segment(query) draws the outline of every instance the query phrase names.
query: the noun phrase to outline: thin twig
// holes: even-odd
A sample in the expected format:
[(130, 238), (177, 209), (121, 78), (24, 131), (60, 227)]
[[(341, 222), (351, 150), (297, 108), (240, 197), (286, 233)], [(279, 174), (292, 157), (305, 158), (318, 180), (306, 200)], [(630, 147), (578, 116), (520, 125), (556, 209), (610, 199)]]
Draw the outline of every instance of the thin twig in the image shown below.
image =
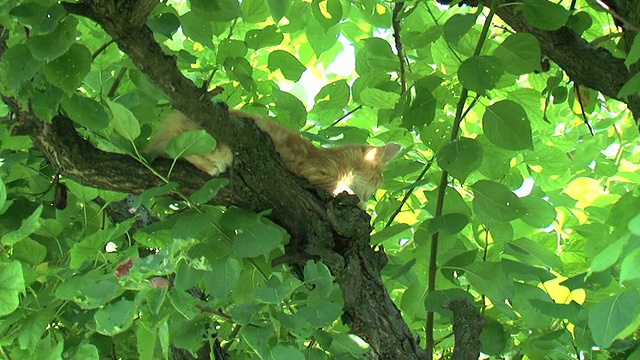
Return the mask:
[(580, 106), (582, 118), (583, 118), (583, 121), (588, 128), (592, 136), (596, 136), (586, 116), (584, 105), (580, 89), (580, 85), (574, 82), (574, 89), (577, 96), (578, 102)]
[(104, 44), (99, 48), (92, 54), (92, 60), (94, 60), (104, 51), (112, 44), (116, 41), (112, 39), (110, 40)]
[(401, 25), (400, 14), (401, 14), (405, 4), (403, 0), (398, 2), (396, 2), (393, 11), (392, 20), (393, 34), (397, 55), (399, 62), (400, 70), (399, 74), (401, 85), (401, 91), (403, 94), (407, 91), (406, 68), (406, 59), (401, 39)]
[[(438, 231), (432, 235), (430, 247), (427, 292), (430, 294), (436, 290), (437, 260), (439, 237), (440, 232)], [(460, 128), (460, 124), (463, 118), (463, 116), (467, 114), (471, 107), (476, 102), (477, 98), (471, 103), (469, 107), (465, 110), (465, 104), (468, 97), (469, 90), (463, 87), (457, 106), (454, 122), (450, 136), (450, 142), (457, 139)], [(435, 343), (434, 340), (434, 312), (427, 312), (426, 326), (425, 329), (427, 358), (432, 360)], [(442, 216), (444, 207), (444, 202), (446, 191), (448, 187), (448, 171), (443, 170), (438, 189), (438, 193), (434, 218)], [(474, 51), (474, 56), (479, 55), (485, 42), (491, 23), (494, 13), (493, 9), (490, 9), (481, 32), (477, 45)]]
[(424, 177), (433, 164), (433, 157), (425, 165), (423, 169), (416, 179), (409, 188), (407, 192), (403, 198), (400, 204), (391, 216), (388, 221), (384, 227), (385, 228), (389, 227), (395, 219), (396, 216), (400, 213), (402, 208), (412, 194), (415, 189), (419, 183)]
[(600, 0), (596, 0), (597, 3), (617, 20), (621, 22), (624, 26), (624, 28), (628, 30), (632, 30), (635, 32), (640, 32), (640, 28), (634, 24), (632, 23), (621, 15), (615, 9), (604, 2), (604, 1)]
[(115, 95), (120, 84), (123, 78), (126, 73), (127, 69), (126, 67), (122, 67), (118, 73), (112, 85), (107, 94), (107, 98), (112, 99)]

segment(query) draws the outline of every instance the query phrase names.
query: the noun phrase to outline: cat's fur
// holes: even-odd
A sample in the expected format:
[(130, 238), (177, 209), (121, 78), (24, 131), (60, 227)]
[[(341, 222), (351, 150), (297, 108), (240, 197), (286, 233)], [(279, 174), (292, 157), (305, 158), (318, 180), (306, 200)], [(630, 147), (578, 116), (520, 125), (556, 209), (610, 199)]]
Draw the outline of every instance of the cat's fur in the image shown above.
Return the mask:
[[(295, 132), (288, 129), (274, 121), (235, 110), (229, 112), (235, 116), (253, 119), (259, 128), (265, 132), (272, 138), (276, 150), (290, 171), (317, 186), (335, 195), (345, 191), (358, 196), (362, 208), (364, 203), (382, 183), (383, 166), (397, 155), (401, 149), (400, 145), (392, 143), (383, 146), (349, 145), (326, 148), (318, 148)], [(171, 139), (180, 133), (201, 129), (194, 122), (181, 113), (175, 113), (164, 120), (160, 131), (147, 147), (145, 152), (158, 154), (162, 153)], [(200, 169), (214, 176), (224, 172), (232, 163), (233, 155), (228, 145), (219, 142), (212, 154), (186, 157), (184, 158)]]

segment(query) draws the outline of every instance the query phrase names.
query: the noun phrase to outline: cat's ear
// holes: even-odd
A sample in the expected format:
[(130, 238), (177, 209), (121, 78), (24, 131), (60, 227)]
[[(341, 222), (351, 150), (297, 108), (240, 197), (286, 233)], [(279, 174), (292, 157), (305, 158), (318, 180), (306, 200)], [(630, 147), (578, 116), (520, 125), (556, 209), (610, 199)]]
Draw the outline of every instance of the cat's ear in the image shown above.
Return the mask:
[(378, 156), (381, 163), (386, 163), (392, 160), (401, 152), (402, 148), (401, 144), (393, 143), (388, 144), (377, 148), (379, 152)]

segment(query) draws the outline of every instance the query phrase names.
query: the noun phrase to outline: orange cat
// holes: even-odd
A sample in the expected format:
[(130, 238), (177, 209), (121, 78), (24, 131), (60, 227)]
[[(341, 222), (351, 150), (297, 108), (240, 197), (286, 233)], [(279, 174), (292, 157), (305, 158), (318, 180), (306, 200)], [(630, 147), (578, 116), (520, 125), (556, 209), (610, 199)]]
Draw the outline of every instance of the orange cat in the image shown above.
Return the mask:
[[(392, 143), (380, 147), (363, 145), (349, 145), (326, 148), (318, 148), (298, 134), (273, 121), (232, 109), (230, 113), (236, 116), (251, 118), (256, 122), (257, 126), (272, 138), (276, 150), (290, 171), (317, 186), (335, 195), (344, 191), (357, 195), (361, 201), (360, 206), (364, 209), (364, 203), (382, 183), (383, 166), (397, 155), (401, 149), (400, 145)], [(144, 151), (157, 154), (162, 153), (171, 139), (181, 133), (201, 129), (194, 122), (181, 113), (176, 113), (166, 118), (158, 134)], [(188, 156), (184, 158), (200, 169), (214, 176), (226, 171), (234, 158), (227, 144), (219, 143), (213, 152), (207, 155)]]

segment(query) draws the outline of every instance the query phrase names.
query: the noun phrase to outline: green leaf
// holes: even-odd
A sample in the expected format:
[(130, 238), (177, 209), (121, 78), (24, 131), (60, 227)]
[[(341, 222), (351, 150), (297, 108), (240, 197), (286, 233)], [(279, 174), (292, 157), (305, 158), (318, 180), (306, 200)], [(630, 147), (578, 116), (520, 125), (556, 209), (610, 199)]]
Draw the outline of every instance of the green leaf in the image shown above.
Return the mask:
[(140, 126), (138, 120), (131, 111), (121, 104), (104, 98), (112, 113), (112, 120), (113, 126), (117, 133), (126, 139), (132, 142), (138, 137), (140, 136)]
[(96, 330), (97, 332), (107, 336), (112, 336), (124, 332), (131, 326), (136, 315), (136, 306), (135, 302), (126, 299), (122, 299), (112, 304), (108, 304), (103, 308), (98, 309), (94, 315), (94, 319), (96, 323)]
[(181, 133), (170, 140), (165, 149), (165, 152), (171, 157), (175, 159), (188, 156), (197, 155), (205, 155), (213, 152), (217, 145), (216, 140), (204, 130), (196, 130), (194, 131), (189, 131)]
[(459, 270), (471, 264), (477, 260), (478, 249), (474, 249), (472, 250), (464, 251), (448, 260), (442, 265), (440, 270), (444, 277), (456, 285), (457, 281), (456, 278), (461, 276), (464, 274), (464, 270)]
[(325, 32), (333, 26), (339, 23), (342, 17), (343, 11), (342, 6), (340, 0), (312, 0), (311, 5), (312, 14), (325, 31)]
[(374, 108), (381, 109), (393, 109), (400, 98), (399, 94), (392, 92), (384, 91), (379, 89), (373, 88), (366, 88), (361, 92), (360, 97), (363, 104)]
[(265, 303), (277, 304), (287, 299), (291, 294), (296, 289), (300, 286), (300, 281), (292, 277), (288, 277), (281, 282), (276, 276), (271, 276), (267, 282), (266, 287), (259, 289), (254, 292), (253, 297), (260, 302)]
[(52, 321), (54, 317), (54, 313), (49, 309), (44, 309), (28, 316), (21, 322), (22, 330), (18, 336), (18, 340), (21, 349), (35, 349), (42, 336), (47, 329), (47, 327)]
[(504, 72), (504, 68), (500, 59), (494, 56), (478, 55), (480, 56), (474, 56), (462, 62), (458, 70), (458, 76), (460, 81), (464, 87), (479, 94), (485, 95), (486, 90), (494, 89)]
[(13, 247), (13, 258), (21, 261), (28, 264), (34, 265), (38, 265), (45, 259), (47, 251), (46, 247), (38, 242), (27, 237), (17, 243)]
[(246, 33), (245, 38), (245, 42), (248, 48), (256, 50), (265, 47), (278, 45), (285, 39), (282, 33), (278, 31), (278, 29), (275, 25), (271, 25), (261, 29), (256, 29), (250, 30)]
[(302, 321), (298, 320), (298, 324), (303, 321), (309, 324), (313, 327), (317, 327), (319, 328), (329, 326), (341, 316), (342, 312), (342, 306), (337, 303), (329, 301), (322, 301), (313, 303), (299, 309), (294, 315), (294, 319), (303, 319)]
[(480, 338), (482, 345), (482, 353), (492, 356), (497, 356), (501, 354), (506, 347), (508, 339), (510, 341), (510, 335), (506, 332), (502, 323), (490, 317), (485, 317), (485, 322)]
[(331, 294), (333, 287), (334, 277), (332, 276), (328, 267), (321, 262), (317, 262), (310, 260), (306, 263), (304, 270), (304, 278), (305, 282), (311, 284), (315, 285), (315, 289), (323, 297), (327, 297)]
[(620, 270), (620, 284), (622, 285), (626, 282), (637, 282), (640, 278), (640, 247), (639, 247), (624, 256), (624, 258), (621, 263)]
[(339, 109), (341, 110), (346, 107), (349, 101), (351, 90), (346, 80), (337, 80), (326, 85), (318, 92), (314, 98), (315, 102), (314, 111), (319, 108), (324, 109)]
[(93, 99), (78, 95), (77, 93), (74, 93), (69, 96), (64, 96), (62, 99), (62, 106), (66, 113), (74, 122), (93, 130), (101, 130), (107, 127), (109, 123), (109, 117), (106, 111), (102, 105)]
[[(264, 21), (268, 18), (270, 14), (269, 10), (268, 3), (263, 0), (243, 0), (240, 5), (243, 16), (242, 16), (244, 21), (250, 23), (260, 23)], [(277, 24), (279, 19), (274, 19)]]
[(46, 34), (33, 36), (28, 39), (27, 45), (33, 56), (33, 58), (39, 61), (51, 61), (66, 53), (75, 42), (76, 40), (78, 20), (73, 16), (66, 16), (57, 26), (55, 30)]
[(155, 327), (148, 329), (144, 326), (136, 326), (136, 342), (139, 358), (141, 360), (150, 360), (154, 359), (154, 354), (156, 343), (158, 339), (157, 332), (158, 329)]
[(0, 214), (2, 213), (4, 208), (5, 208), (7, 196), (7, 190), (3, 180), (2, 181), (2, 177), (0, 177)]
[(523, 0), (523, 12), (526, 19), (530, 24), (540, 29), (547, 30), (556, 30), (565, 25), (571, 13), (562, 6), (547, 0)]
[(290, 360), (306, 360), (305, 355), (298, 349), (292, 346), (288, 346), (280, 344), (268, 349), (268, 353), (264, 357), (264, 359), (271, 360), (287, 359)]
[(306, 26), (306, 36), (316, 56), (320, 56), (326, 51), (332, 48), (338, 42), (338, 37), (341, 33), (341, 27), (339, 23), (325, 30), (320, 23), (313, 17), (308, 19)]
[(609, 347), (615, 339), (623, 338), (634, 332), (640, 324), (640, 309), (637, 305), (640, 301), (640, 294), (637, 289), (630, 289), (605, 298), (592, 307), (589, 311), (589, 325), (594, 341), (600, 348), (605, 349)]
[(196, 298), (184, 290), (178, 290), (173, 288), (168, 291), (168, 297), (173, 307), (183, 316), (188, 320), (192, 320), (200, 314), (200, 310), (196, 308)]
[(244, 258), (262, 256), (268, 257), (269, 253), (275, 249), (282, 248), (285, 237), (281, 229), (274, 225), (262, 223), (246, 229), (234, 236), (233, 245), (233, 255)]
[(21, 263), (18, 261), (11, 261), (9, 262), (0, 262), (0, 316), (8, 315), (18, 308), (19, 304), (19, 294), (25, 292), (25, 285)]
[(471, 186), (474, 192), (473, 207), (476, 214), (482, 218), (488, 217), (500, 222), (507, 222), (522, 217), (525, 211), (518, 197), (510, 190), (506, 186), (499, 183), (487, 180), (480, 180)]
[(419, 85), (414, 86), (415, 93), (415, 97), (411, 98), (409, 106), (406, 106), (403, 113), (402, 122), (404, 127), (410, 130), (415, 128), (420, 129), (432, 123), (434, 119), (437, 105), (437, 101), (429, 89)]
[(221, 226), (226, 229), (231, 230), (241, 230), (245, 229), (262, 224), (262, 215), (242, 208), (234, 207), (230, 207), (224, 214), (221, 221)]
[(179, 185), (175, 182), (172, 181), (162, 186), (154, 187), (150, 188), (146, 190), (141, 194), (137, 196), (136, 200), (134, 202), (133, 207), (137, 207), (143, 204), (148, 204), (151, 199), (168, 194), (174, 191)]
[(55, 360), (62, 359), (62, 353), (64, 349), (64, 341), (61, 339), (56, 339), (50, 332), (45, 338), (40, 340), (38, 344), (33, 353), (33, 358), (37, 359), (46, 360)]
[(180, 22), (182, 31), (184, 35), (197, 42), (212, 49), (215, 49), (212, 39), (214, 38), (213, 30), (210, 22), (197, 15), (192, 11), (190, 11), (180, 16)]
[(39, 35), (48, 33), (56, 29), (58, 23), (66, 14), (65, 10), (58, 2), (48, 7), (43, 6), (35, 2), (28, 2), (17, 6), (9, 12), (10, 15), (16, 17), (20, 23), (29, 27), (33, 35)]
[(37, 230), (38, 230), (40, 226), (40, 222), (39, 222), (43, 208), (43, 206), (39, 205), (30, 216), (23, 220), (22, 221), (20, 227), (17, 229), (4, 234), (1, 239), (0, 243), (7, 246), (11, 246), (26, 238)]
[(43, 66), (42, 71), (49, 81), (53, 84), (69, 93), (74, 92), (82, 84), (84, 79), (91, 69), (92, 55), (86, 46), (77, 43), (72, 45), (66, 53), (49, 62)]
[(636, 39), (640, 39), (639, 34), (636, 34), (630, 50), (625, 60), (625, 64), (628, 68), (639, 60), (640, 60), (640, 40), (636, 42)]
[(242, 263), (238, 260), (232, 257), (230, 257), (217, 259), (211, 263), (212, 272), (205, 275), (204, 280), (206, 291), (217, 299), (225, 299), (236, 285), (239, 279), (242, 268)]
[(444, 170), (449, 172), (451, 176), (457, 179), (463, 184), (469, 174), (479, 168), (482, 162), (483, 154), (483, 149), (479, 142), (474, 139), (466, 138), (460, 138), (453, 141), (446, 145), (437, 152), (437, 162), (439, 167)]
[(606, 270), (615, 264), (621, 256), (624, 249), (630, 239), (629, 234), (623, 236), (614, 242), (610, 244), (602, 251), (597, 254), (593, 259), (591, 263), (591, 270), (594, 272), (600, 272)]
[(296, 82), (300, 79), (306, 68), (295, 56), (288, 52), (283, 50), (277, 50), (270, 52), (268, 59), (268, 66), (269, 70), (274, 71), (280, 69), (285, 79)]
[(289, 128), (298, 129), (304, 125), (307, 119), (307, 111), (305, 106), (298, 98), (291, 94), (280, 90), (275, 87), (272, 91), (272, 96), (276, 105), (274, 110), (277, 116), (277, 121)]
[(95, 198), (99, 196), (100, 191), (94, 188), (85, 186), (71, 180), (67, 179), (65, 182), (70, 192), (77, 197), (80, 201), (87, 202), (94, 200)]
[(524, 264), (544, 266), (557, 271), (562, 271), (564, 266), (562, 259), (552, 251), (537, 242), (534, 241), (527, 238), (520, 238), (506, 243), (504, 253), (520, 260)]
[(0, 78), (8, 85), (11, 90), (16, 92), (23, 84), (31, 80), (44, 64), (44, 62), (33, 58), (31, 52), (26, 44), (17, 44), (5, 50), (0, 62)]
[(502, 100), (491, 105), (486, 110), (482, 120), (482, 124), (485, 136), (494, 144), (499, 147), (510, 150), (516, 150), (533, 149), (532, 131), (531, 126), (524, 109), (517, 103), (510, 100)]
[(84, 344), (79, 346), (72, 359), (75, 360), (99, 360), (100, 358), (98, 350), (95, 345), (91, 344)]
[(494, 304), (501, 303), (513, 297), (513, 281), (507, 278), (502, 269), (499, 263), (489, 262), (475, 262), (465, 268), (466, 272), (466, 276), (469, 282), (478, 292), (486, 295)]
[(277, 22), (284, 16), (285, 16), (291, 6), (292, 2), (291, 0), (266, 0), (269, 10), (274, 21)]
[(450, 43), (455, 43), (459, 41), (475, 24), (477, 19), (477, 12), (474, 14), (456, 14), (452, 16), (448, 19), (444, 25), (443, 30), (443, 34), (446, 41)]
[(102, 252), (103, 248), (113, 237), (113, 229), (107, 229), (105, 230), (101, 230), (82, 239), (81, 241), (74, 244), (70, 251), (70, 261), (69, 265), (71, 269), (78, 269), (86, 261), (91, 261), (96, 259), (96, 256)]
[(443, 234), (450, 235), (455, 234), (461, 231), (469, 223), (469, 219), (466, 215), (458, 213), (450, 213), (429, 219), (423, 223), (424, 227), (426, 224), (426, 230), (431, 234), (441, 231)]
[(232, 58), (225, 58), (224, 67), (230, 79), (237, 81), (242, 85), (245, 89), (250, 91), (254, 89), (256, 85), (253, 76), (253, 68), (245, 58), (238, 58), (240, 57)]
[(247, 45), (244, 41), (235, 40), (231, 39), (225, 39), (220, 42), (217, 55), (217, 62), (220, 64), (225, 64), (228, 59), (240, 58), (244, 58), (247, 54), (248, 50)]
[(551, 224), (556, 218), (556, 212), (554, 207), (546, 201), (540, 198), (532, 196), (527, 196), (520, 199), (521, 203), (525, 210), (525, 212), (521, 219), (527, 224), (536, 228), (545, 228)]
[(365, 39), (362, 42), (362, 47), (356, 50), (356, 70), (358, 74), (365, 76), (371, 73), (378, 73), (383, 72), (398, 71), (398, 60), (393, 52), (389, 43), (382, 39), (374, 37)]
[(436, 312), (442, 315), (450, 314), (450, 310), (445, 307), (453, 300), (460, 299), (466, 299), (473, 303), (476, 301), (470, 293), (459, 288), (453, 288), (451, 289), (441, 290), (437, 290), (430, 293), (426, 297), (424, 301), (426, 311)]
[(623, 99), (629, 96), (634, 95), (640, 93), (640, 73), (637, 73), (623, 85), (619, 92), (617, 96)]
[(519, 75), (536, 71), (541, 71), (541, 53), (538, 41), (533, 35), (526, 33), (517, 33), (508, 36), (496, 50), (493, 55), (501, 60), (507, 72), (515, 75)]
[(161, 13), (152, 15), (147, 18), (147, 25), (154, 33), (158, 33), (163, 35), (168, 38), (172, 38), (173, 34), (179, 29), (181, 24), (180, 19), (177, 15), (171, 12), (163, 12)]
[(190, 0), (189, 5), (194, 12), (200, 16), (210, 21), (217, 22), (228, 22), (233, 20), (242, 16), (239, 2), (236, 0)]
[[(633, 234), (637, 236), (640, 236), (640, 213), (637, 214), (639, 215), (637, 215), (630, 220), (629, 221), (627, 227), (629, 231)], [(1, 201), (1, 198), (2, 190), (0, 187), (0, 199)], [(0, 201), (1, 205), (3, 203)], [(2, 206), (0, 205), (0, 208), (2, 208)]]
[(197, 204), (204, 204), (216, 196), (221, 189), (229, 184), (229, 180), (222, 178), (214, 178), (206, 182), (204, 186), (191, 195), (189, 199), (193, 202)]

